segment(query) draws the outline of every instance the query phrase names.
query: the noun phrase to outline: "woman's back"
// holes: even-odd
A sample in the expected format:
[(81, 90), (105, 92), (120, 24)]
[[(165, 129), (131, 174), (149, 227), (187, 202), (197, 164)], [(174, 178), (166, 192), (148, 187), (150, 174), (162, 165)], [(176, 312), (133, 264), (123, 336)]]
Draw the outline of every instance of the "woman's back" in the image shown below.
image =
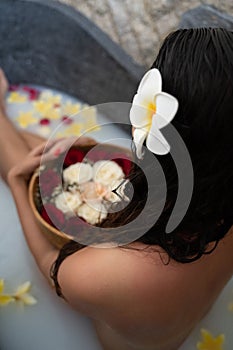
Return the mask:
[[(146, 248), (144, 244), (136, 243), (132, 244), (132, 248), (136, 248), (140, 250), (116, 248), (111, 249), (91, 248), (84, 249), (83, 254), (85, 269), (85, 274), (89, 280), (82, 284), (86, 300), (92, 299), (94, 293), (99, 295), (92, 310), (95, 327), (105, 350), (113, 350), (117, 349), (126, 350), (137, 349), (148, 350), (177, 350), (196, 324), (207, 312), (233, 273), (233, 235), (229, 232), (227, 236), (222, 240), (212, 254), (204, 256), (197, 261), (189, 264), (181, 264), (171, 260), (169, 264), (165, 266), (166, 254), (153, 251), (154, 247)], [(59, 277), (62, 286), (63, 275), (67, 273), (70, 263), (69, 259), (77, 259), (80, 252), (68, 258), (62, 263)], [(88, 260), (88, 249), (96, 250), (96, 260)], [(101, 269), (102, 277), (97, 272)], [(100, 267), (97, 262), (99, 258)], [(73, 298), (73, 304), (75, 307), (75, 302)], [(87, 254), (85, 259), (85, 249)]]

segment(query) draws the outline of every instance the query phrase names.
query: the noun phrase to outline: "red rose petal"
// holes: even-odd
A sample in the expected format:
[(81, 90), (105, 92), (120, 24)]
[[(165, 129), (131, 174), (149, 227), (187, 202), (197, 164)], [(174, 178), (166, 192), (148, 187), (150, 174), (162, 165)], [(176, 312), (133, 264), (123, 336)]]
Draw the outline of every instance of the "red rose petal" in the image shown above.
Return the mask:
[(42, 208), (41, 212), (41, 216), (47, 223), (56, 228), (61, 230), (65, 223), (65, 217), (63, 213), (53, 205), (49, 203), (48, 203)]
[(92, 151), (91, 149), (87, 156), (91, 161), (96, 162), (100, 160), (111, 160), (113, 156), (109, 151), (101, 150), (97, 150), (93, 149)]
[(85, 156), (85, 152), (81, 150), (73, 148), (71, 148), (68, 152), (66, 156), (64, 161), (64, 165), (65, 167), (69, 166), (78, 162), (82, 162), (82, 161)]
[(41, 119), (39, 123), (41, 124), (39, 125), (46, 126), (50, 124), (50, 120), (46, 118), (42, 119)]
[(30, 87), (26, 86), (24, 86), (23, 89), (23, 91), (29, 92), (31, 89)]
[(35, 91), (31, 92), (29, 96), (29, 100), (33, 101), (38, 99), (40, 92), (38, 91)]
[(59, 156), (61, 153), (61, 149), (59, 148), (54, 151), (54, 156)]
[(27, 92), (29, 95), (29, 100), (34, 100), (38, 99), (38, 97), (40, 93), (41, 92), (37, 90), (37, 89), (26, 86), (24, 86), (23, 89), (23, 91)]
[(117, 156), (117, 158), (114, 158), (113, 161), (115, 161), (122, 169), (125, 175), (128, 176), (130, 172), (132, 166), (132, 162), (128, 159), (121, 157)]
[(50, 196), (56, 186), (61, 185), (62, 180), (61, 179), (57, 173), (51, 169), (44, 171), (40, 174), (39, 179), (40, 191), (42, 196), (45, 197)]
[(18, 91), (20, 87), (21, 86), (14, 84), (16, 85), (10, 85), (9, 88), (10, 93), (11, 92)]
[(72, 124), (73, 120), (67, 116), (63, 116), (62, 119), (63, 122), (68, 125)]

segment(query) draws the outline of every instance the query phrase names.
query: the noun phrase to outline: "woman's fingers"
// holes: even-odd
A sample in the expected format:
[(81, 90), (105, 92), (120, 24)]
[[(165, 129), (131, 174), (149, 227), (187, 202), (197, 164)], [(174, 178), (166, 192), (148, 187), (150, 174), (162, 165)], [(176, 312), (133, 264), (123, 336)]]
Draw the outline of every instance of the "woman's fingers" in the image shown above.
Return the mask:
[(71, 137), (67, 138), (61, 139), (59, 141), (50, 148), (49, 153), (53, 155), (55, 157), (59, 156), (59, 154), (60, 154), (71, 148), (75, 141), (76, 141), (77, 137)]
[(18, 176), (28, 179), (30, 176), (35, 170), (35, 169), (39, 167), (41, 163), (41, 157), (39, 156), (35, 157), (28, 157), (21, 163), (15, 166), (12, 170), (14, 174), (14, 176)]
[(96, 145), (96, 141), (93, 139), (89, 137), (80, 137), (72, 136), (74, 137), (65, 138), (53, 139), (44, 142), (32, 150), (29, 154), (30, 157), (35, 157), (40, 156), (41, 158), (41, 162), (43, 163), (52, 160), (56, 158), (62, 153), (68, 150), (74, 145), (78, 146), (89, 145)]
[(54, 145), (60, 141), (60, 139), (51, 139), (51, 140), (43, 142), (43, 143), (33, 149), (29, 154), (31, 156), (40, 156), (44, 153), (50, 152), (49, 151)]
[(59, 154), (56, 154), (56, 155), (53, 153), (49, 151), (47, 153), (43, 153), (41, 157), (41, 164), (45, 163), (51, 160), (53, 160), (57, 158)]
[(25, 175), (29, 175), (35, 171), (35, 169), (39, 167), (41, 163), (41, 157), (39, 156), (33, 158), (32, 159), (31, 157), (25, 165), (23, 170), (24, 170)]
[(44, 142), (32, 150), (29, 154), (30, 157), (35, 157), (40, 156), (41, 158), (41, 162), (43, 163), (56, 158), (62, 153), (69, 149), (71, 147), (74, 142), (76, 138), (75, 139), (71, 138), (60, 138), (58, 139), (53, 139)]
[(73, 136), (75, 137), (71, 137), (57, 140), (58, 141), (51, 145), (47, 152), (43, 155), (44, 160), (48, 160), (56, 158), (62, 153), (69, 150), (73, 145), (79, 146), (86, 145), (95, 145), (96, 143), (97, 142), (93, 139), (88, 137), (79, 137)]
[(75, 143), (75, 145), (96, 145), (97, 143), (94, 139), (89, 137), (86, 137), (82, 136), (84, 137), (79, 137)]

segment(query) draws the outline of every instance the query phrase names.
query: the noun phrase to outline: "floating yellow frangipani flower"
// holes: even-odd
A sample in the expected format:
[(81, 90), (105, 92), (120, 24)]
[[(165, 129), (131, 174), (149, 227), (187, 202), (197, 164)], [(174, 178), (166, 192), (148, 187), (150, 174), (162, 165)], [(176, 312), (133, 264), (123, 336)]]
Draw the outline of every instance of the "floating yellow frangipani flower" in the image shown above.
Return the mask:
[(38, 132), (41, 136), (48, 137), (51, 132), (51, 128), (47, 126), (41, 126), (38, 130)]
[(31, 283), (28, 281), (18, 287), (14, 295), (15, 300), (18, 301), (19, 301), (26, 305), (34, 305), (38, 302), (37, 301), (29, 292), (31, 288)]
[(62, 113), (65, 115), (71, 116), (78, 113), (79, 112), (81, 108), (81, 104), (79, 103), (71, 103), (69, 100), (67, 103), (63, 105), (62, 109)]
[(10, 103), (23, 103), (27, 101), (27, 97), (26, 96), (21, 94), (18, 92), (14, 91), (13, 93), (12, 91), (7, 99), (7, 102)]
[(67, 127), (63, 130), (56, 133), (56, 137), (59, 138), (63, 137), (76, 136), (80, 136), (82, 132), (83, 129), (81, 124), (73, 124), (68, 127)]
[(83, 111), (83, 116), (87, 118), (96, 118), (97, 112), (97, 110), (95, 106), (89, 106), (85, 104), (84, 106), (83, 104), (82, 113)]
[(40, 95), (40, 100), (43, 100), (54, 105), (55, 104), (60, 104), (61, 102), (61, 95), (59, 94), (56, 95), (51, 93), (50, 91), (43, 91)]
[(11, 295), (5, 294), (3, 294), (4, 290), (4, 280), (2, 279), (0, 279), (0, 306), (4, 306), (14, 301), (14, 299)]
[(85, 103), (82, 105), (82, 110), (90, 109), (90, 105), (89, 105)]
[(31, 295), (29, 293), (31, 287), (31, 283), (29, 282), (28, 281), (19, 286), (14, 294), (3, 294), (4, 288), (4, 280), (2, 279), (0, 279), (0, 306), (4, 306), (12, 302), (17, 301), (15, 302), (20, 302), (26, 305), (33, 305), (37, 303), (37, 300)]
[(52, 120), (60, 119), (61, 115), (61, 109), (59, 108), (51, 108), (44, 116), (44, 117), (49, 119)]
[(30, 125), (37, 123), (37, 119), (33, 116), (33, 112), (31, 111), (27, 112), (20, 112), (19, 115), (16, 120), (21, 128), (26, 128)]
[(95, 131), (100, 130), (100, 126), (97, 122), (97, 117), (96, 119), (97, 113), (97, 112), (96, 108), (92, 106), (91, 107), (87, 107), (86, 104), (84, 108), (82, 111), (83, 112), (82, 115), (84, 121), (83, 124), (83, 131)]
[(83, 132), (99, 131), (101, 129), (100, 125), (94, 122), (94, 123), (91, 121), (86, 121), (88, 122), (84, 122), (82, 125), (83, 129), (82, 128)]
[(66, 136), (72, 136), (70, 135), (79, 136), (81, 134), (82, 128), (80, 124), (75, 124), (75, 123), (66, 128), (66, 130), (64, 130), (65, 137)]
[(224, 350), (223, 348), (223, 344), (225, 340), (225, 338), (224, 334), (221, 334), (214, 338), (211, 333), (204, 329), (201, 329), (202, 338), (203, 338), (202, 342), (198, 342), (197, 345), (197, 349), (200, 350)]
[(52, 110), (54, 105), (53, 103), (41, 100), (40, 100), (33, 102), (33, 105), (36, 111), (40, 113), (43, 117), (47, 116), (51, 110)]
[(65, 132), (57, 132), (56, 134), (56, 138), (62, 138), (66, 136), (64, 133)]

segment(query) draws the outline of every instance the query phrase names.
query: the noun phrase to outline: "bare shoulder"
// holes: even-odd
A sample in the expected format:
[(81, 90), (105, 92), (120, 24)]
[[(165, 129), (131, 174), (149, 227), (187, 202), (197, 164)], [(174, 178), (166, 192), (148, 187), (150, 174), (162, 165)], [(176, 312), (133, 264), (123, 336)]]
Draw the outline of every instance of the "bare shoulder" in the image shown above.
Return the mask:
[(93, 318), (101, 318), (113, 323), (112, 316), (116, 320), (118, 315), (122, 314), (123, 309), (134, 308), (136, 304), (138, 313), (140, 301), (145, 298), (148, 291), (155, 288), (156, 275), (152, 279), (152, 273), (154, 274), (157, 265), (164, 266), (159, 257), (152, 261), (148, 253), (143, 250), (137, 250), (118, 248), (102, 248), (86, 247), (65, 259), (60, 268), (58, 275), (58, 279), (64, 295), (68, 302), (74, 306), (75, 308)]
[[(132, 307), (137, 304), (137, 313), (144, 312), (140, 309), (146, 310), (147, 299), (149, 309), (155, 300), (159, 299), (165, 301), (171, 299), (174, 287), (177, 292), (184, 290), (190, 290), (190, 283), (193, 284), (193, 276), (198, 274), (198, 281), (192, 286), (196, 292), (211, 279), (215, 279), (220, 276), (225, 280), (232, 271), (233, 260), (229, 261), (232, 255), (229, 251), (231, 245), (221, 242), (216, 250), (208, 256), (205, 256), (194, 263), (186, 264), (181, 264), (171, 260), (167, 266), (158, 252), (151, 252), (143, 249), (141, 245), (135, 247), (140, 250), (125, 249), (120, 247), (116, 248), (101, 248), (87, 247), (66, 258), (60, 268), (58, 275), (58, 280), (60, 284), (64, 295), (68, 301), (81, 311), (92, 316), (87, 309), (83, 311), (83, 305), (90, 306), (93, 311), (95, 306), (104, 313), (104, 310), (112, 310), (112, 312), (122, 309)], [(222, 265), (218, 264), (221, 259)], [(154, 304), (158, 307), (158, 302)]]
[[(136, 280), (136, 276), (139, 276), (143, 265), (149, 265), (148, 260), (143, 252), (138, 250), (126, 249), (120, 247), (114, 248), (87, 247), (71, 255), (64, 260), (60, 267), (58, 276), (59, 282), (61, 285), (63, 292), (69, 292), (67, 285), (71, 285), (71, 284), (79, 289), (79, 293), (81, 296), (82, 291), (86, 296), (89, 288), (93, 295), (93, 288), (98, 288), (99, 293), (108, 292), (109, 288), (120, 287), (122, 282), (125, 286), (128, 282), (133, 283), (132, 279)], [(99, 295), (95, 294), (96, 298)]]
[(208, 310), (232, 274), (233, 265), (231, 237), (222, 241), (213, 253), (205, 256), (195, 262), (188, 264), (175, 263), (172, 259), (168, 266), (157, 251), (145, 250), (141, 245), (136, 245), (137, 250), (118, 248), (98, 248), (88, 247), (68, 257), (61, 265), (58, 278), (63, 293), (67, 300), (74, 308), (95, 320), (103, 326), (104, 334), (110, 331), (119, 335), (122, 339), (139, 344), (149, 341), (156, 343), (160, 336), (159, 330), (164, 329), (172, 336), (179, 333), (181, 329), (188, 333), (193, 326)]

